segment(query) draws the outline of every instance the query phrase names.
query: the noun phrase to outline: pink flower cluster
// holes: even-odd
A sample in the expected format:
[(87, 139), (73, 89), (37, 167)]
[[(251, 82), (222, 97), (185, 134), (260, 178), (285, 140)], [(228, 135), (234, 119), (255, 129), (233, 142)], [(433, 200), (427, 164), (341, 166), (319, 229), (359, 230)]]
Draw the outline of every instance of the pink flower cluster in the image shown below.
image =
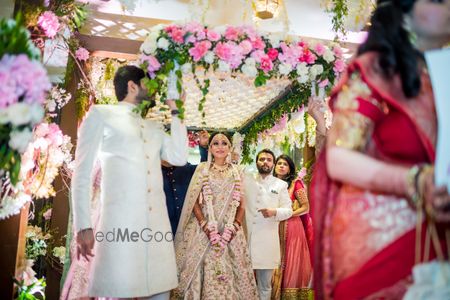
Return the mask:
[(47, 76), (47, 73), (45, 69), (39, 62), (30, 60), (25, 54), (13, 55), (5, 54), (0, 61), (0, 82), (2, 83), (0, 86), (0, 108), (5, 108), (12, 104), (19, 102), (19, 100), (31, 104), (36, 102), (42, 104), (45, 99), (47, 91), (51, 89), (51, 84)]
[(89, 52), (85, 48), (81, 47), (77, 49), (75, 53), (76, 58), (81, 61), (87, 61), (89, 58)]
[(39, 16), (37, 24), (42, 28), (45, 34), (48, 38), (52, 38), (55, 37), (58, 31), (60, 26), (58, 18), (52, 11), (46, 11)]
[(152, 77), (161, 68), (161, 64), (165, 63), (167, 46), (161, 46), (169, 43), (174, 48), (180, 51), (188, 51), (190, 58), (189, 63), (205, 63), (213, 66), (221, 71), (239, 71), (248, 76), (256, 77), (260, 70), (270, 76), (295, 76), (301, 84), (309, 80), (314, 80), (323, 85), (328, 85), (330, 80), (326, 81), (327, 75), (333, 72), (337, 75), (343, 71), (345, 67), (341, 49), (337, 46), (331, 48), (321, 43), (315, 43), (310, 45), (304, 41), (289, 42), (277, 40), (271, 36), (261, 36), (252, 26), (230, 26), (211, 29), (194, 21), (185, 25), (169, 25), (161, 29), (155, 29), (146, 40), (148, 48), (152, 50), (153, 56), (144, 55), (142, 60), (148, 62), (148, 71)]
[(157, 71), (161, 68), (161, 64), (160, 63), (156, 57), (152, 55), (145, 55), (141, 56), (141, 63), (147, 62), (147, 71), (153, 79), (155, 76), (155, 72)]

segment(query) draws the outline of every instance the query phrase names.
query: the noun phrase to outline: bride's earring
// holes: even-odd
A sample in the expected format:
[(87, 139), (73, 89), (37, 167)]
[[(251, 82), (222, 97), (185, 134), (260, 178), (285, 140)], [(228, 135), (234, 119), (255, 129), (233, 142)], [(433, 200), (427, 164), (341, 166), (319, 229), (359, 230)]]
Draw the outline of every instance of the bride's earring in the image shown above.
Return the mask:
[(228, 154), (226, 158), (226, 163), (231, 164), (231, 152), (229, 153)]

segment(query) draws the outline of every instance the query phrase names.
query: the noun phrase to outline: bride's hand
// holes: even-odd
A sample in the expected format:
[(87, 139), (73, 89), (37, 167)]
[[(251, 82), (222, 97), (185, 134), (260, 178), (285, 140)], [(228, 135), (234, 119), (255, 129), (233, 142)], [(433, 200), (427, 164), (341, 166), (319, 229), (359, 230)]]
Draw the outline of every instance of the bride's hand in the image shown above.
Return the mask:
[(434, 183), (434, 175), (433, 168), (431, 168), (427, 170), (426, 169), (423, 180), (423, 192), (425, 209), (430, 216), (438, 222), (450, 222), (450, 196), (446, 187), (444, 186), (437, 187)]

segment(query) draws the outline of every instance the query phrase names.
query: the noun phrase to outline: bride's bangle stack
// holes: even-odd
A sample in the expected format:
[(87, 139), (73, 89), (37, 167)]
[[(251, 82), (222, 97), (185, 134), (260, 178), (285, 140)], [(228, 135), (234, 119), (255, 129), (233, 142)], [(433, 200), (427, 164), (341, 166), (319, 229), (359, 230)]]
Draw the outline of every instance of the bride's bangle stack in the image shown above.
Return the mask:
[(423, 205), (423, 197), (425, 186), (426, 175), (433, 171), (433, 166), (426, 164), (422, 164), (420, 165), (415, 165), (408, 170), (406, 177), (407, 190), (407, 194), (410, 199), (413, 206), (417, 209), (421, 209)]

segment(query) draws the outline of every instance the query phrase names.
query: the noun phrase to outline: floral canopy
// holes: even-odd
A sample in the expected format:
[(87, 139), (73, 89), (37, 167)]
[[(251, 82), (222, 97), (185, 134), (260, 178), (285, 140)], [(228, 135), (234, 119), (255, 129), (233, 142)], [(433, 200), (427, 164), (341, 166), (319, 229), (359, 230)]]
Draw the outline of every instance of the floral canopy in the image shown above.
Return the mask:
[[(237, 130), (274, 99), (278, 97), (288, 86), (303, 94), (311, 92), (311, 86), (315, 85), (328, 91), (334, 83), (336, 77), (344, 68), (341, 49), (335, 45), (330, 47), (321, 43), (308, 43), (297, 38), (284, 39), (281, 35), (260, 33), (250, 26), (224, 26), (212, 29), (195, 22), (184, 25), (158, 25), (152, 28), (140, 49), (141, 53), (140, 58), (141, 66), (149, 76), (145, 83), (151, 95), (163, 101), (168, 98), (179, 99), (183, 88), (187, 93), (187, 99), (184, 106), (178, 101), (179, 107), (187, 121), (187, 125)], [(142, 105), (141, 110), (146, 111), (149, 106), (148, 102)], [(303, 102), (310, 95), (303, 95)], [(287, 101), (290, 99), (283, 98), (278, 101)]]

